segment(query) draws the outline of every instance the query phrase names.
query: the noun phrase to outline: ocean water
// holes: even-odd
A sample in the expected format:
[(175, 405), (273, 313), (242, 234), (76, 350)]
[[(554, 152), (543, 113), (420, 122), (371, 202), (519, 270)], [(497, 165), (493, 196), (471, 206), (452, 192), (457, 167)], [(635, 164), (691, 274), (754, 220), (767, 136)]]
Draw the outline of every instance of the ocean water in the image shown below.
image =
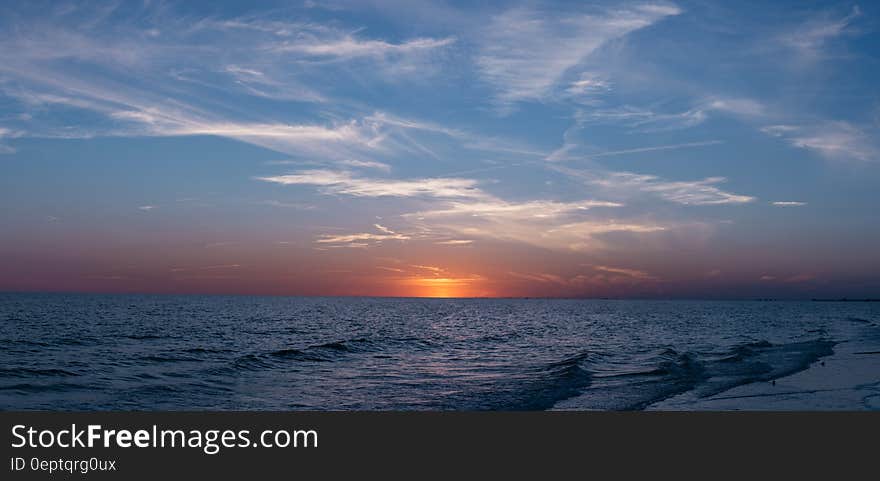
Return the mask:
[(0, 409), (99, 410), (288, 410), (292, 409), (375, 410), (450, 410), (643, 409), (676, 395), (711, 396), (742, 384), (770, 381), (802, 370), (853, 338), (880, 337), (880, 303), (569, 300), (519, 299), (434, 299), (0, 294)]

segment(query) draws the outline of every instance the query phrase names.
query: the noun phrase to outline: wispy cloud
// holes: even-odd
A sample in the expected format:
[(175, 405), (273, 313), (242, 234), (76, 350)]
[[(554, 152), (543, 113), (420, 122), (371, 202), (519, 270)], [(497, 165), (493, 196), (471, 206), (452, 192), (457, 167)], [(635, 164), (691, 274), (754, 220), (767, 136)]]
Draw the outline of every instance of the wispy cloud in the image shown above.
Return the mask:
[(714, 185), (727, 181), (724, 177), (710, 177), (702, 180), (690, 181), (666, 181), (652, 175), (643, 175), (624, 172), (613, 173), (607, 180), (597, 182), (602, 186), (619, 187), (617, 186), (634, 187), (645, 192), (654, 192), (664, 199), (681, 204), (699, 205), (742, 204), (756, 200), (751, 196), (735, 194), (721, 190)]
[(754, 197), (746, 195), (736, 194), (722, 190), (716, 185), (726, 181), (725, 177), (711, 177), (699, 180), (689, 181), (671, 181), (652, 175), (623, 172), (582, 171), (554, 165), (554, 169), (615, 194), (625, 196), (635, 193), (646, 193), (656, 195), (667, 201), (686, 205), (709, 205), (742, 204), (754, 201)]
[(438, 241), (434, 243), (440, 245), (462, 246), (471, 245), (473, 242), (473, 240), (465, 239), (451, 239), (449, 240)]
[(375, 161), (368, 161), (348, 159), (346, 160), (342, 160), (336, 163), (342, 166), (364, 168), (371, 169), (375, 169), (386, 172), (390, 172), (391, 168), (389, 164), (384, 163)]
[(596, 181), (598, 185), (612, 189), (623, 188), (634, 188), (646, 192), (656, 193), (665, 200), (681, 204), (698, 205), (741, 204), (753, 201), (754, 197), (730, 193), (720, 189), (715, 185), (727, 181), (722, 177), (712, 177), (695, 181), (666, 181), (652, 175), (644, 175), (625, 172), (616, 172), (603, 179)]
[(320, 243), (332, 243), (336, 244), (349, 243), (353, 243), (359, 241), (372, 241), (395, 240), (405, 240), (410, 239), (410, 237), (402, 234), (385, 234), (363, 233), (355, 233), (357, 234), (335, 235), (327, 235), (323, 236), (316, 241)]
[(870, 135), (860, 128), (848, 122), (840, 121), (805, 126), (795, 125), (773, 125), (762, 128), (763, 133), (773, 136), (783, 138), (793, 146), (814, 151), (826, 158), (837, 160), (880, 161), (880, 152), (874, 136)]
[(702, 106), (704, 110), (721, 112), (735, 115), (743, 117), (748, 117), (759, 118), (767, 115), (767, 107), (762, 103), (756, 100), (748, 98), (713, 98), (705, 102)]
[(468, 198), (483, 197), (483, 192), (477, 188), (477, 181), (471, 179), (457, 178), (430, 178), (401, 180), (358, 177), (349, 172), (343, 171), (317, 170), (309, 170), (284, 175), (261, 177), (256, 178), (260, 180), (285, 185), (312, 185), (321, 187), (326, 193), (341, 194), (362, 197), (428, 197), (447, 198), (464, 197)]
[[(61, 15), (55, 10), (26, 25), (10, 25), (0, 42), (0, 53), (5, 60), (0, 66), (0, 92), (19, 101), (24, 109), (84, 109), (100, 114), (110, 121), (83, 122), (76, 127), (31, 123), (24, 135), (34, 137), (90, 138), (101, 136), (173, 136), (208, 135), (232, 138), (290, 154), (315, 155), (336, 160), (364, 158), (363, 152), (383, 148), (424, 149), (417, 140), (402, 134), (404, 127), (378, 118), (356, 118), (324, 124), (299, 120), (291, 122), (282, 115), (256, 115), (241, 104), (242, 95), (278, 101), (324, 102), (329, 99), (320, 92), (327, 84), (353, 74), (341, 66), (325, 65), (322, 59), (359, 59), (374, 63), (377, 68), (361, 66), (354, 81), (363, 81), (364, 73), (374, 73), (378, 80), (395, 81), (406, 68), (427, 76), (428, 64), (412, 63), (423, 53), (451, 45), (455, 38), (413, 38), (398, 43), (356, 35), (357, 29), (305, 21), (287, 22), (254, 17), (222, 19), (175, 15), (170, 7), (136, 6), (115, 7), (110, 17), (95, 6), (80, 5)], [(304, 67), (312, 59), (317, 64)]]
[(577, 208), (564, 212), (560, 211), (548, 216), (537, 215), (530, 209), (516, 209), (491, 215), (473, 215), (468, 212), (472, 209), (461, 208), (405, 214), (403, 218), (413, 224), (421, 231), (430, 235), (447, 237), (458, 236), (530, 245), (555, 250), (586, 250), (602, 246), (599, 236), (612, 233), (626, 233), (636, 235), (655, 233), (666, 230), (666, 226), (651, 222), (623, 221), (613, 219), (584, 219), (583, 213)]
[(436, 266), (424, 265), (420, 265), (414, 264), (409, 266), (421, 270), (427, 271), (431, 273), (436, 276), (438, 276), (447, 270), (446, 269)]
[(772, 205), (780, 207), (793, 207), (806, 206), (807, 204), (806, 202), (794, 201), (773, 201)]
[(301, 210), (311, 210), (315, 208), (314, 204), (291, 202), (287, 202), (275, 200), (267, 200), (258, 203), (264, 205), (275, 207), (292, 209)]
[(622, 105), (609, 108), (595, 109), (579, 112), (578, 121), (583, 124), (602, 124), (617, 125), (644, 132), (658, 132), (690, 128), (703, 123), (708, 117), (706, 110), (701, 108), (694, 108), (677, 112), (660, 112), (652, 109), (627, 105)]
[(361, 34), (363, 29), (345, 28), (335, 24), (310, 21), (297, 21), (289, 22), (246, 17), (223, 20), (203, 20), (190, 27), (195, 31), (201, 32), (222, 31), (251, 51), (254, 55), (274, 57), (279, 61), (326, 64), (327, 62), (370, 61), (380, 70), (399, 74), (418, 66), (429, 67), (430, 53), (454, 45), (456, 37), (418, 37), (395, 41), (379, 38), (371, 38)]
[(384, 270), (391, 272), (400, 273), (404, 273), (407, 272), (403, 269), (390, 267), (384, 266), (376, 266), (377, 269)]
[(445, 208), (417, 213), (422, 217), (464, 216), (479, 217), (504, 218), (520, 219), (525, 218), (555, 218), (569, 213), (587, 210), (598, 207), (622, 207), (620, 203), (593, 200), (570, 202), (562, 202), (542, 200), (532, 201), (514, 202), (488, 197), (477, 201), (459, 202), (452, 202)]
[(660, 279), (644, 271), (633, 269), (599, 265), (584, 265), (587, 270), (581, 269), (581, 273), (567, 276), (551, 273), (526, 273), (513, 271), (507, 272), (508, 276), (525, 281), (552, 284), (562, 287), (581, 288), (593, 285), (616, 284), (639, 284), (655, 282)]
[(595, 265), (591, 267), (598, 271), (614, 274), (621, 275), (635, 279), (647, 280), (656, 278), (650, 274), (644, 271), (633, 269), (600, 265)]
[(332, 39), (324, 39), (312, 38), (280, 43), (271, 47), (274, 51), (286, 53), (296, 53), (318, 57), (350, 58), (363, 57), (381, 57), (398, 54), (403, 54), (432, 49), (448, 46), (455, 42), (455, 38), (418, 38), (399, 43), (391, 43), (381, 40), (363, 40), (347, 35), (340, 38)]
[[(551, 200), (508, 201), (481, 190), (475, 180), (458, 178), (388, 179), (357, 177), (348, 172), (312, 170), (279, 176), (259, 178), (260, 180), (288, 185), (313, 185), (321, 187), (327, 194), (342, 194), (360, 197), (420, 197), (431, 201), (432, 208), (404, 214), (402, 218), (420, 231), (419, 238), (452, 245), (470, 243), (466, 241), (449, 242), (450, 237), (483, 238), (524, 243), (552, 248), (583, 249), (596, 244), (595, 236), (615, 232), (626, 232), (640, 234), (662, 231), (667, 227), (653, 223), (612, 220), (586, 220), (582, 217), (586, 212), (601, 208), (618, 208), (623, 206), (617, 202), (586, 200), (564, 202)], [(412, 235), (398, 233), (381, 224), (375, 224), (376, 233), (364, 233), (322, 236), (318, 242), (324, 244), (344, 244), (355, 247), (364, 247), (373, 242), (387, 240), (410, 240)]]
[(589, 72), (583, 72), (577, 80), (571, 82), (565, 91), (568, 95), (579, 96), (593, 95), (606, 92), (611, 89), (610, 83), (597, 74)]
[(550, 283), (564, 286), (569, 284), (569, 280), (564, 278), (560, 275), (547, 273), (525, 273), (513, 271), (506, 273), (513, 278), (542, 283)]
[(374, 224), (374, 227), (378, 230), (384, 233), (389, 234), (396, 234), (394, 231), (386, 227), (379, 224)]
[(779, 42), (784, 46), (794, 50), (800, 55), (801, 59), (811, 61), (822, 57), (829, 42), (842, 36), (856, 34), (854, 23), (863, 14), (858, 5), (852, 7), (850, 13), (842, 17), (827, 13), (821, 14), (779, 36)]
[(724, 142), (720, 140), (711, 140), (707, 141), (691, 142), (667, 145), (645, 147), (641, 147), (630, 149), (617, 150), (601, 152), (593, 154), (587, 154), (579, 158), (596, 158), (600, 157), (624, 155), (638, 153), (644, 153), (660, 151), (684, 149), (688, 148), (709, 146), (723, 144)]
[(411, 239), (411, 236), (395, 232), (383, 226), (376, 224), (374, 226), (379, 233), (361, 233), (337, 235), (330, 235), (328, 234), (322, 235), (315, 241), (318, 243), (332, 245), (339, 247), (356, 247), (361, 248), (376, 244), (380, 244), (385, 241), (405, 241)]
[(752, 98), (720, 97), (707, 97), (709, 98), (694, 99), (688, 108), (678, 111), (661, 109), (654, 107), (644, 107), (629, 105), (623, 105), (579, 111), (576, 120), (581, 124), (599, 124), (620, 126), (640, 132), (651, 133), (665, 132), (691, 128), (702, 124), (711, 118), (712, 114), (733, 116), (746, 120), (760, 119), (768, 116), (768, 108), (762, 103)]
[(213, 265), (197, 267), (174, 267), (170, 268), (170, 272), (184, 272), (193, 271), (216, 270), (238, 269), (243, 266), (240, 264), (221, 264), (219, 265)]
[[(0, 139), (17, 137), (19, 134), (11, 129), (0, 127)], [(16, 149), (10, 146), (0, 142), (0, 154), (11, 154), (16, 152)]]
[(679, 14), (680, 10), (675, 5), (638, 5), (631, 8), (615, 8), (592, 14), (571, 12), (564, 9), (549, 11), (521, 8), (514, 8), (494, 17), (485, 29), (476, 63), (484, 79), (497, 89), (497, 101), (502, 108), (509, 108), (512, 103), (527, 100), (539, 100), (545, 97), (567, 72), (581, 63), (591, 54), (610, 41), (624, 36), (633, 31), (647, 27), (666, 17)]

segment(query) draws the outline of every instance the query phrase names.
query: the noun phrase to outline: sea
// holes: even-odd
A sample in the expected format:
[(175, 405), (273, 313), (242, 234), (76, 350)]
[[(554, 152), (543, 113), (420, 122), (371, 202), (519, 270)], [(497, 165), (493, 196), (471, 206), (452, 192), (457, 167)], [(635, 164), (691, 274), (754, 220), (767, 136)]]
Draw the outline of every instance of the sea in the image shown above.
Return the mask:
[(850, 341), (872, 339), (880, 346), (880, 303), (872, 302), (376, 298), (117, 295), (0, 293), (0, 410), (640, 410), (683, 393), (694, 399), (710, 397), (744, 384), (773, 381), (808, 368)]

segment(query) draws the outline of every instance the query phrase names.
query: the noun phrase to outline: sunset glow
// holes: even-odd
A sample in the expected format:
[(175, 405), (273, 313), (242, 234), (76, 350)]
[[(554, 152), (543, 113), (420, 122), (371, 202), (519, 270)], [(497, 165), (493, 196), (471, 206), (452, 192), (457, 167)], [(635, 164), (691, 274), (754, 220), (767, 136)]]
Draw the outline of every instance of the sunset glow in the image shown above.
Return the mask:
[(0, 290), (352, 296), (487, 297), (871, 297), (880, 289), (880, 221), (880, 140), (876, 5), (776, 4), (744, 9), (724, 2), (424, 4), (400, 5), (332, 1), (277, 5), (183, 2), (93, 3), (7, 2), (0, 6), (0, 201)]
[(458, 297), (487, 297), (485, 289), (481, 289), (479, 284), (480, 278), (455, 278), (435, 277), (433, 278), (415, 278), (405, 279), (400, 282), (402, 286), (409, 297), (451, 298)]

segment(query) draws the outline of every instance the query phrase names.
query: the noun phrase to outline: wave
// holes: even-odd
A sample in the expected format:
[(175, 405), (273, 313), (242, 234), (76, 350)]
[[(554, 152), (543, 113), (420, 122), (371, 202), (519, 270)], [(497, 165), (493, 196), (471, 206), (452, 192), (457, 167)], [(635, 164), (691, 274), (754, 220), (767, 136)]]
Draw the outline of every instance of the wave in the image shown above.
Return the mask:
[(818, 339), (810, 341), (785, 344), (773, 344), (765, 340), (740, 344), (723, 353), (679, 352), (670, 348), (660, 351), (654, 358), (655, 367), (639, 372), (629, 372), (601, 377), (580, 395), (555, 405), (556, 409), (640, 410), (660, 401), (688, 392), (699, 398), (709, 397), (738, 386), (754, 382), (771, 381), (803, 370), (820, 358), (833, 354), (834, 341)]
[(137, 340), (151, 340), (162, 339), (167, 336), (163, 336), (154, 334), (132, 334), (123, 336), (123, 337), (130, 339)]
[(472, 387), (447, 396), (428, 408), (464, 410), (499, 410), (512, 411), (545, 410), (550, 408), (560, 401), (580, 394), (591, 382), (592, 374), (587, 367), (593, 354), (588, 351), (584, 351), (554, 362), (536, 366), (524, 371), (513, 373), (508, 377), (493, 378), (483, 382), (474, 382)]
[(57, 392), (62, 392), (75, 390), (88, 389), (87, 385), (71, 383), (60, 382), (58, 383), (46, 384), (24, 383), (9, 385), (0, 385), (0, 391), (11, 391), (23, 393)]
[(869, 320), (865, 319), (856, 317), (849, 317), (845, 320), (861, 324), (874, 324)]
[(737, 386), (755, 382), (766, 382), (788, 376), (807, 369), (812, 363), (823, 357), (833, 354), (834, 341), (820, 339), (811, 341), (776, 345), (764, 342), (759, 347), (753, 344), (737, 347), (737, 362), (724, 361), (707, 365), (710, 378), (695, 390), (697, 397), (703, 398), (715, 395)]
[(142, 360), (155, 363), (163, 363), (186, 362), (200, 362), (203, 360), (194, 357), (184, 356), (162, 355), (150, 355), (139, 358)]
[(77, 373), (61, 369), (44, 369), (22, 368), (16, 368), (12, 369), (0, 368), (0, 378), (20, 378), (43, 377), (70, 377), (79, 375)]
[(296, 349), (283, 349), (275, 351), (268, 354), (268, 356), (279, 359), (302, 361), (325, 362), (331, 362), (334, 360), (332, 356), (321, 355), (317, 350), (308, 351), (308, 349), (304, 350)]
[(210, 373), (218, 373), (230, 370), (267, 370), (281, 367), (282, 363), (293, 362), (333, 362), (341, 360), (348, 354), (353, 353), (369, 352), (374, 350), (375, 341), (365, 338), (356, 338), (347, 340), (333, 341), (309, 346), (302, 348), (283, 348), (261, 353), (251, 353), (240, 356), (232, 360), (231, 366), (211, 369)]
[(183, 353), (184, 352), (195, 354), (215, 354), (219, 353), (230, 352), (230, 349), (211, 348), (197, 347), (191, 348), (183, 349)]
[(593, 374), (586, 366), (594, 355), (589, 351), (585, 351), (557, 362), (550, 363), (543, 371), (542, 379), (532, 384), (527, 385), (525, 391), (529, 396), (527, 401), (513, 408), (521, 410), (547, 410), (561, 400), (567, 399), (579, 394), (592, 382)]

